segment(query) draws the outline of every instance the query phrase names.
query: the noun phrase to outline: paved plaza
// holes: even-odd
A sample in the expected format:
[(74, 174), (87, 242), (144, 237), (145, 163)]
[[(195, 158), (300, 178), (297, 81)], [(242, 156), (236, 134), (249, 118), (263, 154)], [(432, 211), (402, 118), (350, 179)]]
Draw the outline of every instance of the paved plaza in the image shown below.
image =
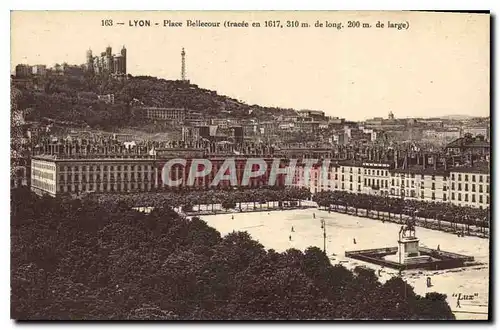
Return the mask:
[[(268, 249), (274, 249), (281, 252), (293, 247), (302, 251), (311, 246), (323, 247), (323, 231), (321, 227), (321, 219), (325, 219), (327, 236), (326, 251), (333, 264), (340, 263), (351, 269), (358, 265), (364, 265), (380, 271), (380, 281), (384, 282), (393, 276), (399, 275), (396, 270), (390, 269), (344, 257), (345, 251), (397, 246), (398, 233), (401, 225), (343, 214), (313, 209), (243, 213), (211, 215), (201, 216), (205, 221), (224, 235), (233, 231), (246, 231)], [(415, 288), (416, 293), (423, 295), (427, 292), (439, 292), (447, 295), (449, 304), (458, 319), (487, 319), (489, 264), (489, 240), (475, 237), (462, 237), (439, 231), (417, 227), (416, 233), (422, 247), (436, 248), (439, 244), (441, 250), (473, 256), (481, 265), (464, 268), (435, 271), (416, 270), (403, 272), (404, 279)], [(473, 300), (460, 301), (460, 307), (457, 306), (457, 299), (452, 295), (461, 293), (463, 295), (476, 295)], [(431, 277), (432, 287), (428, 288), (426, 284), (426, 277)], [(293, 225), (294, 232), (290, 232)]]

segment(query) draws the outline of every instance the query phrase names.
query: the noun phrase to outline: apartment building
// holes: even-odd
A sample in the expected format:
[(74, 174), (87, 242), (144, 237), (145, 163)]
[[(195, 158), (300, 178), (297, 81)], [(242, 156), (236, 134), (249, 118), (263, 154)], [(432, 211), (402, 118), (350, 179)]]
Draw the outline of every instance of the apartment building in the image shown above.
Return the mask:
[(450, 199), (451, 203), (460, 206), (469, 206), (479, 208), (487, 208), (490, 204), (490, 168), (485, 164), (478, 164), (478, 165), (470, 167), (455, 168), (450, 171), (449, 181), (451, 194)]

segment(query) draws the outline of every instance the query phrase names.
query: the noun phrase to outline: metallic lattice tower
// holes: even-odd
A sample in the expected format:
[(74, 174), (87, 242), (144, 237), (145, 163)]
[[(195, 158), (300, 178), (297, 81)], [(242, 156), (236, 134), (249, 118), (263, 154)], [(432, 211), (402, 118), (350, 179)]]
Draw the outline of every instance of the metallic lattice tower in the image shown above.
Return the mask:
[(186, 79), (186, 75), (185, 58), (185, 53), (186, 55), (184, 48), (182, 48), (181, 55), (181, 77), (182, 81), (185, 81)]

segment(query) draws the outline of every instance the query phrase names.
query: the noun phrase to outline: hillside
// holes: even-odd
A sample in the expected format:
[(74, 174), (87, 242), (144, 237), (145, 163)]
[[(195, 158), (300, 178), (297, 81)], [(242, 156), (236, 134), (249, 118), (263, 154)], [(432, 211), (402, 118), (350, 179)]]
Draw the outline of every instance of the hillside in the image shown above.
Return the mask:
[[(41, 121), (44, 117), (99, 129), (114, 129), (128, 127), (142, 127), (148, 123), (134, 117), (132, 110), (132, 103), (139, 103), (147, 106), (164, 107), (183, 107), (200, 113), (204, 116), (215, 117), (225, 116), (230, 118), (249, 119), (271, 119), (272, 115), (293, 114), (294, 110), (266, 107), (255, 105), (249, 105), (223, 95), (218, 95), (216, 91), (207, 90), (185, 82), (160, 79), (144, 76), (134, 77), (129, 75), (127, 79), (120, 80), (107, 77), (98, 77), (84, 76), (80, 77), (54, 76), (34, 80), (33, 86), (20, 88), (23, 94), (19, 104), (23, 108), (30, 108), (34, 109), (27, 120)], [(108, 104), (98, 100), (98, 95), (114, 94), (115, 104)]]

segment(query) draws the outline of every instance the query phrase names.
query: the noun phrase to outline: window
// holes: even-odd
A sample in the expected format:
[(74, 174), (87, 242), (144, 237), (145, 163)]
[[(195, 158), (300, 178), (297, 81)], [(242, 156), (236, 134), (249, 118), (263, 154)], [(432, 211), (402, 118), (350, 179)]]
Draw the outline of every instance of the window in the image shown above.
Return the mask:
[(461, 191), (462, 189), (461, 183), (458, 183), (458, 190)]
[(345, 188), (344, 187), (344, 183), (342, 183), (342, 188), (340, 189), (344, 190)]
[(435, 180), (435, 175), (432, 175), (431, 178), (433, 180)]
[(361, 170), (362, 169), (358, 168), (358, 174), (361, 174)]
[(423, 181), (425, 179), (425, 175), (423, 173), (421, 177), (422, 179)]
[(446, 194), (443, 194), (443, 201), (446, 201), (447, 199), (447, 198)]
[(486, 185), (486, 192), (489, 193), (490, 193), (489, 186), (490, 185)]
[(481, 195), (479, 195), (479, 203), (481, 203), (482, 205), (483, 201), (483, 196)]
[(353, 190), (352, 186), (352, 182), (350, 185), (350, 190), (352, 191)]
[(461, 174), (458, 174), (458, 181), (461, 181)]
[(379, 174), (380, 172), (378, 169), (377, 171), (377, 175), (376, 173), (377, 176), (381, 174)]
[(455, 200), (455, 194), (453, 191), (451, 194), (451, 200)]
[(468, 181), (468, 176), (466, 173), (464, 176), (464, 179), (467, 183)]
[(366, 175), (367, 174), (367, 170), (365, 168), (364, 170), (364, 174)]
[(465, 202), (468, 202), (468, 194), (465, 194), (464, 199)]
[(456, 183), (452, 182), (451, 187), (452, 190), (455, 190), (455, 184)]
[(420, 194), (421, 199), (424, 199), (424, 193), (425, 192), (421, 191), (421, 196)]
[(476, 199), (474, 193), (471, 198), (472, 198), (472, 202), (476, 202)]
[(455, 180), (455, 175), (453, 172), (451, 175), (451, 179), (454, 180)]
[(458, 201), (461, 201), (461, 193), (458, 193)]
[(344, 181), (344, 175), (342, 175), (342, 181)]
[(479, 181), (479, 182), (483, 182), (483, 176), (482, 175), (478, 175)]
[(473, 184), (471, 185), (472, 189), (472, 192), (476, 192), (475, 186), (476, 188), (475, 184)]
[(472, 181), (473, 182), (477, 181), (475, 180), (476, 176), (475, 175), (471, 175)]
[(358, 185), (358, 191), (361, 191), (361, 187), (362, 186)]
[(486, 196), (486, 203), (489, 204), (490, 202), (490, 201), (489, 198), (490, 200), (489, 196)]
[[(435, 182), (432, 182), (432, 186), (431, 189), (434, 190), (435, 190)], [(434, 193), (433, 192), (433, 194), (434, 194)]]
[(388, 180), (385, 180), (385, 188), (388, 188)]
[(358, 183), (361, 183), (361, 177), (358, 177)]
[(353, 178), (351, 174), (350, 177), (350, 182), (353, 182)]
[(435, 194), (436, 193), (432, 192), (431, 199), (434, 200), (435, 200)]
[(394, 179), (392, 179), (392, 183), (391, 181), (392, 186), (394, 186)]
[(479, 193), (483, 193), (483, 185), (479, 185)]
[(367, 180), (368, 179), (364, 178), (364, 185), (367, 186)]
[(487, 175), (486, 178), (486, 182), (489, 183), (489, 175)]

